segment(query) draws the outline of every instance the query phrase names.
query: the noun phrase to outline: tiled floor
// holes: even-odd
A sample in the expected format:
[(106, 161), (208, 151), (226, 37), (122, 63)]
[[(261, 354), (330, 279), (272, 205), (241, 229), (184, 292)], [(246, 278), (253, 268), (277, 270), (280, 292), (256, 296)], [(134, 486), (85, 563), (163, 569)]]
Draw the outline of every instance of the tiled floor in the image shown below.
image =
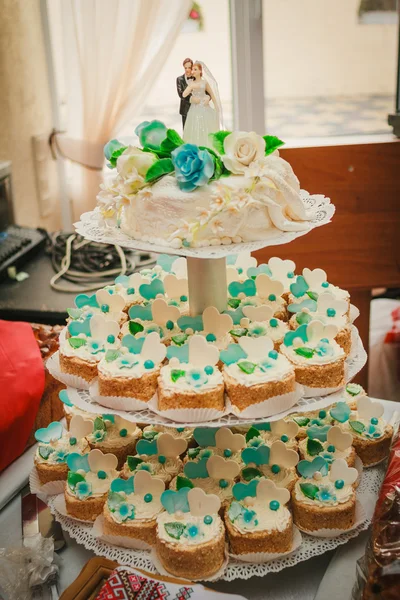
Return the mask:
[[(290, 99), (286, 98), (267, 100), (265, 105), (266, 123), (266, 131), (284, 139), (365, 134), (386, 133), (393, 131), (387, 124), (387, 115), (394, 111), (394, 96), (372, 95), (352, 97), (346, 96)], [(162, 110), (158, 107), (149, 106), (144, 108), (141, 116), (143, 120), (159, 119), (165, 122), (168, 126), (181, 130), (181, 119), (178, 113), (177, 106), (168, 105)], [(225, 128), (230, 129), (232, 122), (232, 105), (224, 104), (224, 116)]]

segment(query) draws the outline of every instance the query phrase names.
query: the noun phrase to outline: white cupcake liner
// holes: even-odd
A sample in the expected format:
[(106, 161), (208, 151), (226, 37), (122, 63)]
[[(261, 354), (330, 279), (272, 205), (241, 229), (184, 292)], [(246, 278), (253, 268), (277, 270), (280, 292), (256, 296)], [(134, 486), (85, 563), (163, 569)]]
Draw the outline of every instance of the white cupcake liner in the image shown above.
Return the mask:
[(130, 549), (151, 550), (152, 546), (141, 540), (136, 539), (128, 536), (119, 536), (104, 534), (104, 515), (99, 515), (94, 522), (92, 532), (93, 536), (103, 541), (111, 544), (117, 546)]
[(67, 335), (68, 329), (66, 325), (60, 332), (59, 335), (59, 345), (63, 344), (65, 341), (67, 337)]
[(99, 394), (98, 385), (98, 379), (96, 378), (91, 383), (89, 387), (89, 392), (92, 399), (100, 405), (104, 407), (122, 411), (126, 411), (129, 412), (135, 410), (139, 411), (148, 409), (148, 403), (135, 398), (115, 396), (103, 396)]
[(299, 548), (302, 542), (302, 537), (300, 531), (294, 524), (293, 529), (293, 537), (292, 546), (290, 550), (286, 552), (282, 553), (266, 553), (262, 552), (237, 555), (230, 552), (228, 556), (238, 561), (253, 563), (265, 563), (275, 559), (281, 558), (288, 555), (292, 553)]
[(360, 313), (360, 310), (355, 306), (351, 304), (350, 303), (349, 319), (351, 324), (353, 324), (355, 320), (359, 317)]
[(35, 494), (45, 503), (50, 496), (62, 494), (64, 490), (65, 482), (64, 480), (52, 481), (45, 484), (41, 484), (37, 470), (35, 466), (34, 466), (30, 473), (29, 478), (29, 483), (31, 494)]
[(297, 524), (298, 529), (302, 532), (313, 537), (326, 538), (330, 538), (337, 537), (348, 532), (353, 530), (364, 524), (363, 530), (368, 527), (368, 522), (366, 512), (362, 503), (358, 500), (356, 500), (355, 515), (355, 523), (351, 528), (343, 530), (344, 529), (321, 529), (314, 531), (309, 531), (302, 528)]
[[(204, 579), (199, 579), (193, 578), (186, 581), (196, 582), (207, 581), (211, 582), (216, 581), (222, 577), (225, 571), (228, 564), (229, 558), (228, 549), (226, 545), (225, 550), (225, 559), (223, 564), (219, 570), (215, 574), (208, 578)], [(155, 549), (152, 549), (150, 556), (154, 566), (160, 575), (171, 577), (174, 577), (174, 575), (167, 571), (161, 563), (159, 559)], [(185, 580), (180, 575), (179, 578)]]
[(158, 415), (176, 422), (183, 423), (196, 423), (212, 421), (220, 418), (229, 413), (226, 409), (222, 411), (210, 408), (190, 408), (162, 410), (158, 410), (158, 395), (156, 394), (149, 402), (148, 404), (152, 411)]
[(358, 475), (357, 479), (355, 483), (358, 486), (360, 484), (363, 471), (364, 468), (361, 460), (356, 454), (354, 466), (357, 470), (358, 471)]
[(254, 404), (241, 411), (239, 408), (233, 405), (227, 396), (227, 408), (229, 412), (243, 419), (268, 417), (276, 415), (292, 408), (299, 400), (303, 395), (303, 386), (296, 384), (296, 388), (294, 392), (272, 397), (260, 403)]
[(93, 524), (93, 521), (89, 520), (80, 519), (75, 517), (68, 513), (66, 506), (64, 493), (57, 495), (55, 499), (54, 500), (53, 505), (56, 511), (62, 515), (76, 521), (88, 524)]
[(83, 389), (88, 390), (90, 384), (84, 379), (78, 376), (70, 374), (64, 373), (61, 371), (59, 359), (59, 352), (57, 351), (46, 361), (45, 365), (50, 374), (56, 379), (67, 386), (79, 389)]

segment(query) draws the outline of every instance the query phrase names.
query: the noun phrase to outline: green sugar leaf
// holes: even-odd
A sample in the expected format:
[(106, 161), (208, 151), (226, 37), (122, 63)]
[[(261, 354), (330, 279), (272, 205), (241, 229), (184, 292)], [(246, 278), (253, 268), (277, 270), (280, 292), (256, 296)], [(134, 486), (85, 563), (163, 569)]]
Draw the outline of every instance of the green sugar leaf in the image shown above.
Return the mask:
[(179, 540), (182, 535), (186, 529), (186, 525), (182, 523), (178, 522), (167, 522), (169, 523), (165, 523), (165, 531), (166, 531), (168, 535), (174, 539)]
[(308, 438), (307, 443), (307, 453), (311, 456), (315, 456), (319, 454), (319, 453), (323, 451), (323, 447), (321, 443), (317, 440)]
[(358, 395), (362, 390), (362, 387), (358, 384), (350, 383), (346, 386), (346, 390), (349, 395), (354, 396)]
[(224, 145), (224, 141), (227, 136), (232, 132), (229, 131), (217, 131), (219, 132), (209, 134), (209, 137), (212, 142), (212, 144), (215, 149), (220, 155), (224, 155), (225, 154)]
[(318, 486), (315, 485), (311, 483), (300, 483), (300, 488), (304, 495), (309, 498), (313, 500), (314, 500), (319, 489)]
[(256, 437), (260, 437), (260, 431), (256, 428), (253, 426), (251, 426), (247, 432), (246, 435), (246, 442), (248, 442), (252, 439)]
[(159, 432), (155, 431), (146, 431), (148, 432), (143, 431), (143, 438), (149, 441), (152, 441), (159, 436)]
[(257, 477), (262, 477), (262, 475), (261, 471), (253, 467), (247, 467), (243, 469), (241, 474), (243, 479), (248, 482)]
[(304, 427), (308, 425), (310, 421), (310, 419), (306, 417), (294, 417), (293, 420), (294, 421), (301, 427)]
[(354, 431), (359, 434), (362, 434), (365, 430), (366, 428), (364, 424), (358, 421), (349, 421), (349, 424)]
[(163, 176), (173, 172), (174, 168), (172, 160), (169, 158), (162, 158), (153, 164), (148, 170), (146, 174), (145, 181), (148, 183), (156, 182), (155, 181)]
[(306, 293), (312, 300), (317, 301), (318, 297), (318, 294), (314, 292), (310, 291), (307, 291)]
[(176, 488), (178, 492), (181, 488), (188, 488), (192, 489), (194, 486), (194, 484), (187, 478), (180, 475), (177, 476)]
[(115, 512), (118, 507), (123, 503), (126, 502), (126, 498), (121, 494), (117, 492), (109, 492), (107, 501), (108, 505), (108, 509), (109, 508), (111, 512)]
[(170, 153), (178, 147), (185, 143), (184, 141), (174, 129), (168, 129), (166, 133), (166, 137), (161, 143), (160, 150), (165, 153)]
[(284, 142), (277, 137), (276, 136), (267, 135), (262, 137), (265, 141), (265, 154), (266, 156), (270, 154), (283, 145), (284, 145)]
[(177, 369), (173, 369), (172, 371), (171, 369), (171, 380), (174, 382), (176, 382), (180, 377), (185, 376), (185, 371)]
[(140, 464), (144, 462), (143, 460), (138, 457), (132, 456), (128, 456), (127, 459), (127, 464), (130, 471), (134, 471), (137, 467)]
[(135, 321), (130, 321), (128, 325), (129, 331), (132, 335), (136, 335), (138, 333), (143, 331), (144, 329), (143, 325)]
[(296, 319), (295, 317), (296, 322), (300, 325), (304, 324), (308, 324), (312, 319), (311, 315), (307, 313), (301, 312), (300, 312), (296, 314)]
[(249, 361), (242, 361), (237, 363), (239, 368), (245, 373), (248, 374), (252, 374), (254, 371), (256, 367), (256, 364)]
[(236, 309), (238, 308), (241, 302), (241, 299), (235, 298), (231, 298), (228, 300), (228, 304), (231, 308)]
[(105, 359), (107, 363), (112, 362), (117, 359), (120, 356), (120, 352), (117, 350), (112, 350), (110, 349), (106, 351), (105, 355)]
[(310, 348), (304, 347), (299, 347), (294, 350), (297, 355), (307, 358), (312, 358), (315, 352), (315, 350)]
[(187, 453), (189, 458), (193, 459), (197, 457), (201, 449), (202, 448), (199, 447), (195, 448), (189, 448)]
[(51, 454), (55, 451), (54, 450), (51, 446), (39, 446), (39, 453), (40, 457), (46, 460), (49, 458), (50, 454)]
[(71, 347), (75, 349), (79, 348), (85, 345), (86, 345), (86, 340), (82, 338), (76, 337), (71, 337), (67, 339)]
[(78, 482), (85, 481), (85, 477), (82, 475), (76, 472), (68, 471), (67, 480), (68, 484), (72, 491), (73, 490), (74, 490)]
[(114, 150), (110, 156), (109, 161), (110, 165), (115, 168), (117, 164), (117, 161), (118, 157), (128, 148), (125, 146), (123, 146), (119, 148), (115, 150)]
[(95, 418), (94, 423), (94, 430), (106, 430), (106, 427), (105, 422), (102, 417), (99, 417), (99, 416)]
[(247, 329), (243, 328), (237, 328), (230, 330), (230, 334), (235, 337), (242, 337), (247, 335)]
[(175, 345), (180, 346), (181, 346), (185, 343), (189, 336), (186, 334), (184, 333), (173, 336), (171, 338)]

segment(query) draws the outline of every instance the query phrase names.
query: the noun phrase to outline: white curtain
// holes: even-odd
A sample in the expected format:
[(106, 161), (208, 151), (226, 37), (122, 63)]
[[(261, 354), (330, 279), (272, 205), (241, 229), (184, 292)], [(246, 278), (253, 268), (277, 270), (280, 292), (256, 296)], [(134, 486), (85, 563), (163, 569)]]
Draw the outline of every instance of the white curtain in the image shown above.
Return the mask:
[(103, 147), (106, 142), (119, 134), (129, 122), (135, 121), (157, 76), (160, 71), (190, 10), (192, 0), (61, 0), (64, 54), (66, 77), (67, 128), (65, 134), (57, 134), (55, 142), (60, 154), (91, 168), (75, 165), (69, 172), (69, 195), (72, 200), (72, 211), (74, 219), (78, 219), (81, 213), (93, 209), (102, 175), (100, 170), (103, 165)]

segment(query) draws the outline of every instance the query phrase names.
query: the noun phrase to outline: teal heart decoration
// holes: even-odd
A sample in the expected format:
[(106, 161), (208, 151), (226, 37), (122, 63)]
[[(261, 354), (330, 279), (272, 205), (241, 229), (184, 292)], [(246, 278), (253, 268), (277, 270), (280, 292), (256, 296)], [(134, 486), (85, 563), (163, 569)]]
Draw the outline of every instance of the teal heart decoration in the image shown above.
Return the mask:
[(136, 338), (130, 334), (126, 334), (122, 339), (122, 346), (128, 348), (129, 352), (135, 354), (140, 354), (141, 351), (144, 343), (145, 339), (144, 337), (140, 338)]
[(139, 455), (158, 455), (157, 440), (155, 439), (151, 441), (150, 441), (143, 439), (142, 439), (138, 441), (136, 446), (136, 450)]
[(190, 316), (183, 316), (178, 318), (177, 322), (180, 329), (184, 331), (189, 328), (193, 329), (193, 331), (203, 331), (204, 328), (202, 316), (199, 315), (194, 317)]
[(197, 462), (191, 461), (187, 462), (184, 466), (184, 475), (190, 479), (207, 478), (209, 477), (207, 468), (207, 464), (208, 458), (202, 458)]
[(234, 281), (229, 284), (228, 289), (229, 295), (233, 297), (238, 297), (239, 294), (243, 293), (247, 297), (256, 295), (256, 285), (254, 279), (248, 279), (243, 282)]
[(298, 276), (295, 282), (290, 285), (290, 290), (293, 296), (297, 298), (301, 297), (302, 296), (308, 291), (309, 287), (306, 281), (302, 275)]
[(267, 264), (261, 264), (256, 267), (250, 267), (247, 271), (247, 276), (252, 279), (255, 279), (258, 275), (263, 273), (269, 275), (267, 276), (272, 277), (272, 273), (271, 270)]
[(218, 429), (212, 428), (204, 427), (194, 428), (193, 436), (198, 445), (202, 447), (216, 447), (215, 435)]
[(126, 288), (129, 287), (129, 276), (123, 275), (119, 276), (115, 279), (115, 284), (119, 284)]
[(289, 304), (287, 308), (288, 308), (288, 311), (292, 313), (296, 313), (300, 312), (305, 308), (311, 311), (312, 312), (316, 312), (317, 308), (317, 303), (316, 301), (309, 298), (297, 304)]
[(307, 430), (307, 434), (308, 438), (312, 439), (316, 439), (324, 443), (327, 439), (327, 434), (331, 427), (331, 425), (327, 425), (321, 426), (315, 424), (310, 426)]
[(271, 425), (268, 421), (267, 423), (257, 423), (253, 424), (253, 428), (254, 427), (260, 431), (271, 431)]
[(265, 464), (269, 464), (270, 448), (265, 445), (261, 445), (257, 447), (252, 447), (246, 448), (242, 451), (241, 456), (243, 461), (246, 465), (252, 463), (258, 466)]
[(224, 364), (229, 365), (237, 362), (242, 359), (247, 358), (247, 354), (244, 351), (239, 344), (229, 344), (226, 350), (220, 350), (220, 359)]
[(170, 361), (171, 358), (177, 358), (180, 363), (189, 363), (189, 346), (187, 342), (181, 346), (175, 346), (171, 345), (167, 347), (167, 357)]
[(95, 294), (89, 296), (85, 294), (80, 294), (76, 296), (75, 301), (75, 306), (78, 308), (82, 308), (86, 306), (94, 307), (98, 308), (99, 306)]
[(349, 418), (351, 413), (351, 410), (347, 403), (342, 401), (343, 402), (338, 402), (335, 407), (330, 410), (330, 414), (333, 419), (341, 423), (342, 423), (346, 422)]
[(164, 271), (169, 273), (171, 272), (173, 263), (177, 260), (177, 257), (173, 255), (162, 254), (160, 255), (159, 255), (156, 262), (163, 270)]
[(88, 460), (88, 454), (82, 455), (78, 453), (72, 453), (67, 456), (66, 462), (69, 469), (74, 472), (81, 470), (88, 472), (90, 471), (90, 468)]
[(134, 305), (132, 306), (131, 306), (128, 312), (129, 316), (131, 320), (139, 319), (145, 321), (151, 321), (152, 319), (152, 312), (151, 305), (145, 306), (138, 305)]
[(297, 468), (300, 475), (305, 478), (312, 478), (315, 473), (319, 471), (324, 476), (328, 474), (328, 464), (322, 457), (318, 456), (311, 461), (303, 460), (298, 463)]
[(190, 488), (183, 487), (178, 491), (168, 490), (164, 491), (161, 495), (161, 502), (165, 510), (170, 514), (180, 511), (185, 513), (190, 511), (190, 509), (187, 496)]
[(140, 295), (147, 300), (151, 300), (156, 298), (158, 294), (164, 295), (164, 286), (163, 282), (159, 279), (155, 278), (148, 284), (144, 284), (140, 285), (139, 290)]
[(82, 321), (71, 321), (68, 325), (68, 331), (71, 337), (79, 336), (79, 334), (83, 334), (89, 337), (91, 336), (90, 323), (91, 318), (87, 317)]
[(134, 475), (127, 480), (120, 478), (115, 479), (111, 482), (110, 489), (111, 492), (124, 492), (128, 495), (134, 493)]
[(223, 311), (223, 314), (227, 314), (230, 315), (235, 325), (239, 325), (242, 318), (244, 318), (244, 314), (243, 313), (242, 308), (238, 307), (238, 308), (232, 311), (231, 310), (227, 310)]
[(63, 404), (69, 407), (72, 407), (73, 405), (74, 404), (70, 401), (67, 390), (64, 389), (59, 392), (59, 398)]
[(53, 440), (57, 440), (61, 438), (63, 433), (63, 427), (60, 422), (51, 422), (46, 428), (42, 428), (38, 429), (35, 433), (35, 439), (39, 442), (45, 443), (49, 443)]
[(237, 258), (238, 255), (236, 254), (231, 254), (226, 257), (226, 263), (228, 266), (232, 266), (235, 265)]
[(232, 491), (234, 498), (239, 501), (243, 500), (247, 497), (256, 497), (256, 492), (259, 481), (258, 479), (253, 479), (247, 484), (241, 482), (237, 483), (233, 486)]
[(302, 341), (306, 343), (308, 341), (307, 332), (307, 324), (304, 324), (300, 326), (295, 330), (287, 332), (284, 337), (284, 345), (288, 347), (288, 346), (292, 346), (294, 338), (298, 338), (302, 339)]

